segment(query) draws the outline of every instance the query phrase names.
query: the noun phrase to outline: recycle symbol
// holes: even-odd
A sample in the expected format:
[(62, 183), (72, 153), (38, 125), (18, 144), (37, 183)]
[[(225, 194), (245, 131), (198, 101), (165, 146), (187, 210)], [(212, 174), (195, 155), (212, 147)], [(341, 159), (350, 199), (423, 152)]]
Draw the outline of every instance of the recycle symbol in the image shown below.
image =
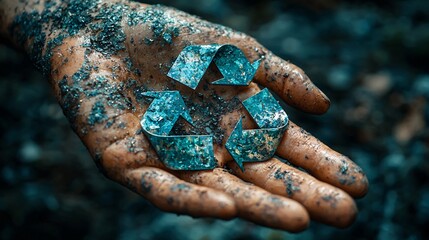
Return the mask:
[[(182, 117), (193, 126), (193, 121), (179, 91), (148, 91), (142, 95), (154, 99), (142, 118), (141, 123), (142, 128), (164, 165), (172, 170), (200, 170), (213, 169), (218, 165), (214, 156), (212, 135), (169, 135), (178, 119)], [(259, 128), (242, 130), (242, 118), (238, 122), (227, 140), (225, 147), (243, 171), (243, 162), (258, 162), (267, 160), (273, 157), (288, 124), (288, 116), (277, 101), (267, 89), (263, 90), (243, 101), (242, 103)], [(198, 84), (211, 63), (214, 62), (224, 78), (210, 83), (219, 85), (246, 86), (250, 84), (260, 64), (260, 59), (251, 64), (241, 50), (235, 46), (231, 45), (209, 44), (211, 45), (191, 45), (184, 48), (175, 61), (167, 76), (195, 90)]]

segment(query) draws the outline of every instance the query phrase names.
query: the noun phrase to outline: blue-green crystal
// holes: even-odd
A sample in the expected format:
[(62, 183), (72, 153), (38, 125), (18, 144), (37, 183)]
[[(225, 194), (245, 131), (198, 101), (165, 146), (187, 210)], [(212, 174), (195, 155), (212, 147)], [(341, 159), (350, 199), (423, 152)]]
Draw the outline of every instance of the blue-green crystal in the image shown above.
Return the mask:
[(288, 123), (288, 116), (279, 103), (269, 91), (266, 87), (258, 93), (247, 99), (243, 101), (243, 105), (255, 121), (259, 128), (280, 128), (281, 126), (286, 127)]
[(242, 119), (239, 120), (226, 143), (226, 147), (233, 158), (243, 171), (244, 170), (243, 163), (246, 162), (257, 162), (267, 160), (273, 157), (277, 148), (280, 143), (283, 134), (288, 124), (288, 117), (285, 111), (283, 110), (278, 102), (267, 89), (265, 89), (242, 102), (243, 104), (260, 129), (242, 130)]
[(195, 90), (204, 74), (212, 61), (214, 62), (223, 76), (223, 78), (213, 82), (211, 84), (224, 85), (246, 86), (250, 84), (261, 62), (258, 60), (251, 64), (240, 49), (235, 46), (231, 45), (209, 44), (211, 45), (191, 45), (184, 48), (175, 61), (167, 75), (177, 81)]
[(214, 154), (213, 147), (213, 137), (208, 135), (195, 136), (197, 135), (181, 136), (168, 135), (180, 116), (192, 124), (192, 119), (179, 92), (177, 91), (164, 91), (160, 92), (144, 92), (143, 96), (155, 98), (152, 102), (142, 118), (141, 123), (142, 128), (158, 155), (160, 159), (166, 167), (176, 170), (196, 170), (213, 169), (217, 164)]

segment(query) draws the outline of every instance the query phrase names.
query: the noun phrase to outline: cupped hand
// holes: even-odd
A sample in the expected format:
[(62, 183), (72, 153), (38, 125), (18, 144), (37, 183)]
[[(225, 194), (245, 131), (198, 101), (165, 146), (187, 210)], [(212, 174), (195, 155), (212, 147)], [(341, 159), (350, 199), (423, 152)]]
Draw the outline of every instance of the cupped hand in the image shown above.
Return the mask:
[[(212, 24), (174, 9), (160, 6), (118, 2), (102, 4), (90, 14), (91, 22), (74, 34), (68, 34), (59, 45), (52, 50), (50, 76), (57, 97), (68, 119), (94, 158), (97, 165), (106, 176), (138, 193), (162, 210), (199, 217), (211, 217), (225, 219), (238, 217), (266, 226), (293, 231), (301, 231), (309, 225), (309, 218), (338, 227), (346, 227), (352, 223), (358, 211), (352, 197), (362, 197), (367, 191), (368, 183), (363, 171), (348, 158), (331, 149), (292, 122), (288, 126), (274, 158), (264, 162), (246, 163), (242, 172), (225, 148), (225, 142), (239, 119), (243, 115), (243, 129), (255, 128), (255, 124), (240, 102), (260, 91), (260, 86), (268, 88), (288, 104), (309, 113), (322, 114), (329, 108), (329, 100), (309, 79), (300, 68), (274, 55), (250, 37), (222, 26)], [(140, 121), (151, 101), (143, 96), (144, 91), (178, 90), (191, 110), (194, 128), (182, 122), (173, 130), (181, 134), (214, 134), (214, 153), (219, 166), (214, 169), (202, 171), (175, 171), (167, 169), (161, 162), (141, 128)], [(251, 62), (261, 58), (261, 64), (250, 86), (234, 87), (209, 84), (221, 77), (214, 67), (209, 68), (197, 88), (193, 90), (167, 77), (167, 73), (178, 55), (187, 45), (212, 44), (233, 44), (241, 49)], [(64, 28), (55, 30), (52, 39), (60, 35)], [(290, 164), (278, 159), (287, 159)]]

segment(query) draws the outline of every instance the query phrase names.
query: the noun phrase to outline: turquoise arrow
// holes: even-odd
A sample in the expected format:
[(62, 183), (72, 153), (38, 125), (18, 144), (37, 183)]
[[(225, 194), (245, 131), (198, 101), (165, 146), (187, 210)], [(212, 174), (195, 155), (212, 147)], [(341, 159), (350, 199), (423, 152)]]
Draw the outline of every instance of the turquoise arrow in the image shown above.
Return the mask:
[(149, 91), (142, 94), (144, 96), (154, 98), (154, 99), (149, 107), (146, 111), (141, 122), (143, 129), (145, 129), (149, 132), (153, 134), (162, 135), (168, 135), (177, 121), (180, 115), (187, 121), (191, 124), (193, 124), (192, 119), (179, 92), (177, 91)]
[(278, 102), (267, 89), (265, 89), (242, 102), (243, 104), (260, 129), (242, 130), (242, 119), (239, 120), (227, 141), (226, 146), (227, 149), (233, 158), (244, 172), (243, 162), (256, 162), (268, 160), (273, 157), (280, 142), (283, 134), (288, 124), (288, 117), (285, 111), (283, 110)]
[(250, 84), (260, 64), (260, 59), (251, 64), (240, 49), (232, 45), (209, 44), (211, 45), (191, 45), (184, 48), (175, 61), (167, 75), (177, 81), (195, 90), (210, 64), (213, 61), (223, 76), (223, 78), (213, 82), (211, 84), (224, 85), (246, 86)]
[(179, 92), (177, 91), (165, 91), (155, 92), (146, 92), (142, 95), (154, 98), (154, 99), (145, 113), (142, 118), (141, 123), (142, 128), (157, 153), (159, 157), (166, 167), (176, 170), (197, 170), (212, 169), (218, 164), (214, 158), (213, 143), (213, 137), (206, 135), (169, 136), (169, 134), (180, 116), (181, 116), (187, 121), (192, 124), (192, 119)]
[(249, 85), (255, 75), (260, 63), (260, 59), (251, 64), (247, 59), (241, 50), (234, 46), (230, 45), (223, 45), (219, 50), (215, 56), (214, 61), (219, 70), (224, 77), (224, 78), (215, 81), (211, 84), (222, 85), (228, 85), (245, 86)]
[(283, 131), (277, 128), (260, 129), (246, 130), (242, 130), (242, 118), (236, 125), (227, 142), (226, 147), (240, 168), (244, 171), (243, 162), (255, 162), (264, 161), (270, 159), (274, 154), (280, 142)]

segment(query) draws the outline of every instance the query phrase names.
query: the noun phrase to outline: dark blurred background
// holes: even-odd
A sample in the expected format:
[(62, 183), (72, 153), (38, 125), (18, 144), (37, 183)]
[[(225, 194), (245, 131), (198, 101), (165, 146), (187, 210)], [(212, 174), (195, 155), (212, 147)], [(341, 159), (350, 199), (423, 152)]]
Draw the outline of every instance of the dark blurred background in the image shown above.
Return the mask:
[(363, 168), (369, 177), (370, 191), (366, 197), (357, 201), (360, 213), (355, 223), (349, 229), (341, 230), (313, 222), (308, 230), (298, 235), (257, 226), (241, 220), (223, 221), (208, 219), (198, 219), (161, 212), (145, 200), (105, 178), (99, 173), (82, 144), (71, 130), (52, 94), (49, 85), (23, 55), (0, 44), (0, 239), (241, 239), (429, 239), (429, 131), (427, 124), (429, 117), (429, 0), (391, 1), (297, 1), (273, 1), (179, 0), (156, 2), (175, 7), (250, 34), (275, 53), (299, 65), (332, 100), (332, 107), (324, 116), (310, 116), (288, 108), (289, 117), (335, 149), (349, 156)]

